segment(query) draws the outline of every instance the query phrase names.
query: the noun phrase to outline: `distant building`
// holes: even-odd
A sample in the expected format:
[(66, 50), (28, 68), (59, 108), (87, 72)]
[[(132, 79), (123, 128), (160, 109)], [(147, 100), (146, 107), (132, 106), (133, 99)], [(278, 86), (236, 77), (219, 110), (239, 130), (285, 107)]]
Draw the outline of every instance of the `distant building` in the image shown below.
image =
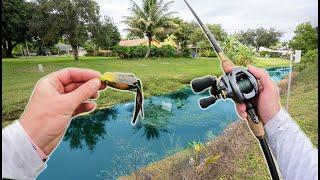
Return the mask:
[(268, 48), (264, 47), (260, 47), (258, 51), (258, 52), (265, 51), (271, 52), (278, 53), (282, 56), (285, 57), (290, 57), (291, 54), (294, 54), (293, 50), (289, 48), (280, 48), (276, 50), (275, 50)]
[[(72, 55), (73, 53), (73, 51), (71, 45), (68, 44), (58, 43), (56, 46), (59, 50), (58, 54), (60, 55), (63, 54)], [(78, 56), (83, 56), (87, 54), (86, 50), (82, 47), (79, 47), (78, 50)]]
[(177, 49), (178, 47), (178, 46), (174, 40), (175, 36), (172, 34), (163, 41), (165, 42), (161, 42), (161, 44), (162, 46), (167, 45), (169, 45)]
[[(149, 44), (148, 38), (142, 38), (138, 39), (134, 39), (126, 40), (121, 40), (119, 43), (120, 46), (138, 46), (142, 45), (144, 46), (148, 46)], [(160, 47), (162, 46), (161, 43), (157, 40), (153, 38), (151, 44), (152, 45), (157, 46), (155, 47)]]

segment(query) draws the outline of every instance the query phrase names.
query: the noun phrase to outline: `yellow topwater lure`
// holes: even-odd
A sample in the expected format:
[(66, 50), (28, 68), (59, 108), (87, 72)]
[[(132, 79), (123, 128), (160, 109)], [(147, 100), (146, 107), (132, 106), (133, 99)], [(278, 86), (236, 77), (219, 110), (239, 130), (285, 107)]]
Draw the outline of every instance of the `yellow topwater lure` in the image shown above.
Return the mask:
[(128, 91), (137, 93), (136, 94), (135, 99), (135, 108), (131, 124), (134, 125), (136, 124), (138, 115), (140, 114), (143, 119), (143, 97), (142, 86), (141, 81), (137, 78), (136, 78), (134, 74), (129, 73), (115, 72), (106, 72), (100, 77), (101, 81), (106, 83), (106, 85), (115, 89), (120, 90)]

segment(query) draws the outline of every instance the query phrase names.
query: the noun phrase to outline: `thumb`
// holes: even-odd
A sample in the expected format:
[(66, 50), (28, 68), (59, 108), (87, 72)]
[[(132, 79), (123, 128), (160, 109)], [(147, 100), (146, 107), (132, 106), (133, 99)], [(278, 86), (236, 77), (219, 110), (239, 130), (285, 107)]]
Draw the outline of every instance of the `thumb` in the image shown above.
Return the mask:
[(265, 88), (269, 86), (272, 82), (270, 78), (268, 72), (263, 69), (257, 68), (251, 65), (248, 65), (248, 71), (252, 73), (260, 82), (263, 87)]
[(80, 104), (92, 97), (99, 89), (101, 85), (101, 81), (100, 80), (95, 78), (96, 79), (92, 79), (83, 84), (79, 87), (73, 91), (67, 94), (69, 97), (70, 101), (71, 101), (73, 106), (76, 107)]

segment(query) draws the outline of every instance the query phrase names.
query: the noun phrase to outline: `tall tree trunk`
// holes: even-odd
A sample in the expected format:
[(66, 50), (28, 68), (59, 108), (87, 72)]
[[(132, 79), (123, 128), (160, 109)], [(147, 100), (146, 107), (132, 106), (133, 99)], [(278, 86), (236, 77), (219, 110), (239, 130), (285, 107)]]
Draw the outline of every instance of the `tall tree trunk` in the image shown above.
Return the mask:
[(78, 47), (75, 45), (71, 45), (72, 47), (74, 58), (77, 62), (78, 59)]
[(14, 46), (18, 44), (19, 43), (12, 44), (12, 41), (10, 40), (6, 40), (5, 44), (4, 42), (4, 48), (3, 46), (4, 51), (5, 51), (3, 56), (7, 58), (13, 58), (12, 49), (13, 51)]
[(148, 37), (148, 41), (149, 45), (148, 43), (148, 48), (147, 52), (145, 56), (145, 58), (148, 58), (150, 54), (151, 49), (152, 37)]
[(7, 47), (6, 40), (2, 45), (2, 58), (6, 58), (7, 56)]
[(25, 43), (28, 57), (30, 57), (29, 47), (28, 49), (27, 41), (26, 43)]

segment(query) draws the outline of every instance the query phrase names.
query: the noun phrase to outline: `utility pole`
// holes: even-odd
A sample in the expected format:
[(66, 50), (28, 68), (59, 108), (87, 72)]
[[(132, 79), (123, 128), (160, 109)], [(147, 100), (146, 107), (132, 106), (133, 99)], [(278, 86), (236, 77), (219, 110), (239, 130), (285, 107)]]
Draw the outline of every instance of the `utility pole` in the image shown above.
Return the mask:
[(289, 76), (288, 81), (288, 89), (287, 94), (286, 105), (286, 109), (289, 113), (289, 100), (290, 94), (291, 82), (292, 76), (291, 78), (292, 74), (292, 63), (293, 65), (292, 61), (294, 60), (290, 60)]

